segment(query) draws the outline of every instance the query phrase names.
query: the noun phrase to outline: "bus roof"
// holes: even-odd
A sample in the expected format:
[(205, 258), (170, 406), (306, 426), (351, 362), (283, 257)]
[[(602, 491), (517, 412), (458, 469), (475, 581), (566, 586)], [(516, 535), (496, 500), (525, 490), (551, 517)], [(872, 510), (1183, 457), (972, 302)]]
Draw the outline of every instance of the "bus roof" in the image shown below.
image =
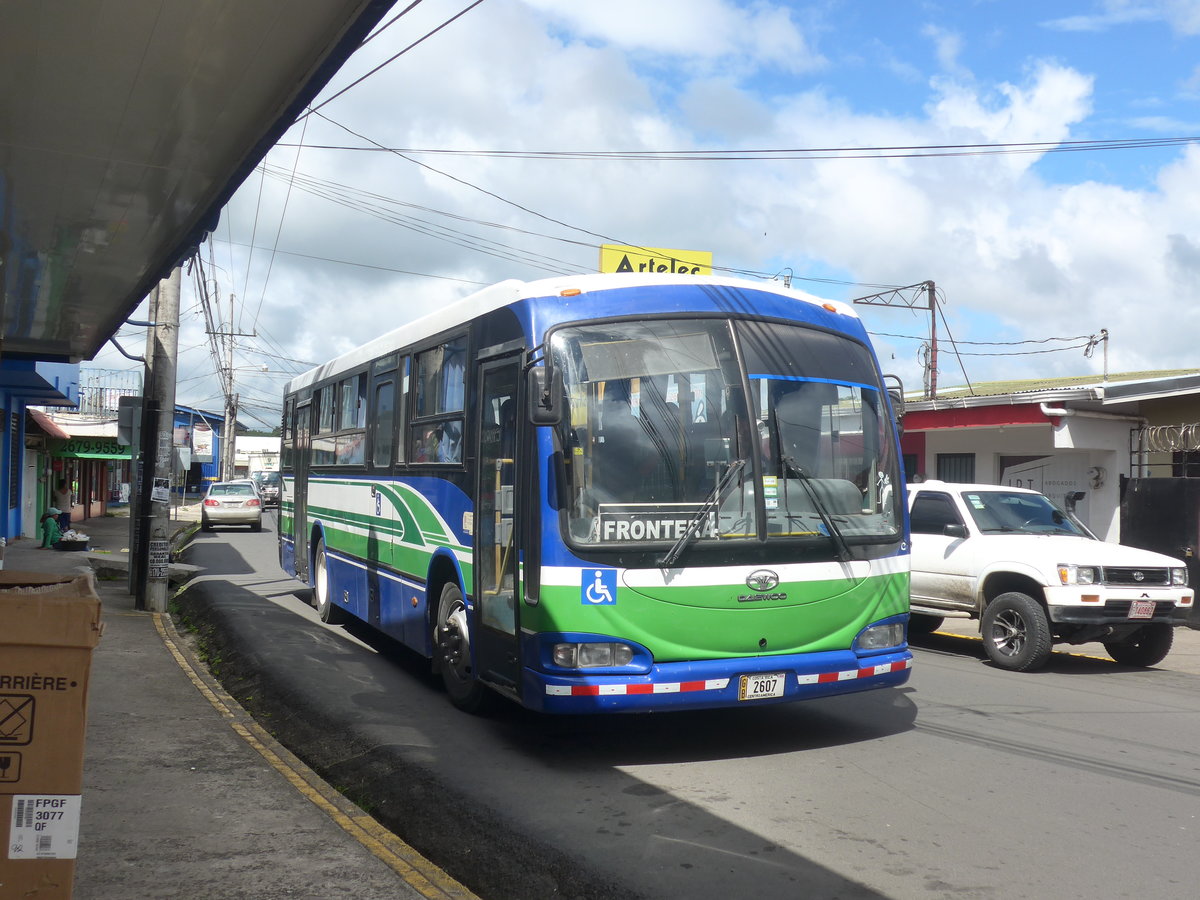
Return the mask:
[(524, 299), (559, 296), (563, 291), (572, 290), (585, 294), (597, 291), (646, 286), (689, 285), (698, 284), (748, 289), (780, 295), (792, 300), (827, 308), (857, 320), (859, 316), (852, 306), (843, 302), (828, 300), (771, 282), (757, 282), (732, 277), (671, 274), (624, 273), (566, 275), (526, 282), (510, 279), (480, 290), (425, 316), (400, 326), (363, 345), (293, 378), (284, 387), (285, 394), (301, 389), (343, 371), (347, 371), (396, 349), (410, 345), (453, 328), (476, 317)]

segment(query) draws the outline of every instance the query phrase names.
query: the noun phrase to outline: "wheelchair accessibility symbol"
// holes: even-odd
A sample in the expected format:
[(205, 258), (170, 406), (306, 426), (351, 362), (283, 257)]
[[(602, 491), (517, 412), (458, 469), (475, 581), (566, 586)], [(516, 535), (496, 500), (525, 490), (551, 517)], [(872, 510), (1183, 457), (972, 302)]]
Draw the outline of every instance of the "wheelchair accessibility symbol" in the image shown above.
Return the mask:
[(581, 601), (583, 605), (615, 605), (616, 601), (617, 581), (617, 571), (613, 569), (583, 570), (581, 590)]

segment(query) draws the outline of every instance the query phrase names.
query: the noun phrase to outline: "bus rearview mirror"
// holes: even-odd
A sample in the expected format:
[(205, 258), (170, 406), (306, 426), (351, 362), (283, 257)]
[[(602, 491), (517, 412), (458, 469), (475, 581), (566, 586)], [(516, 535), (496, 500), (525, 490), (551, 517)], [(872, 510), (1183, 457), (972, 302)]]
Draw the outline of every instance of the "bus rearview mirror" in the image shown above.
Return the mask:
[(540, 426), (557, 426), (564, 418), (564, 391), (561, 370), (555, 367), (533, 367), (527, 371), (527, 391), (528, 419), (532, 424)]

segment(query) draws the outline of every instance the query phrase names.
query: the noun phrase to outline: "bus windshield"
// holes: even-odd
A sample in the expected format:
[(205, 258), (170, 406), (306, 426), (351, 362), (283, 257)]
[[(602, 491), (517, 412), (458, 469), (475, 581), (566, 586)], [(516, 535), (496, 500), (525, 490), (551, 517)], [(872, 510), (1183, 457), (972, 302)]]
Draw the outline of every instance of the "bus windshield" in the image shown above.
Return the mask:
[(899, 539), (898, 476), (890, 421), (868, 349), (849, 339), (814, 329), (780, 323), (704, 318), (602, 323), (559, 329), (552, 338), (552, 354), (563, 372), (570, 412), (565, 439), (567, 528), (575, 543), (598, 545), (675, 544), (681, 541), (757, 541), (783, 538), (819, 540), (838, 550), (848, 545)]

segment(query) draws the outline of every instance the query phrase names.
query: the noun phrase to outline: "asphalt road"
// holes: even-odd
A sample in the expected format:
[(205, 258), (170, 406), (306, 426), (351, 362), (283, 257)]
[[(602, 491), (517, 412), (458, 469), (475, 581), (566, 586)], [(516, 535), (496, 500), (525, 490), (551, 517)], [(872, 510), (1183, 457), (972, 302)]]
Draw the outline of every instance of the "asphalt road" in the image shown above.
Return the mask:
[(983, 658), (977, 641), (935, 634), (918, 646), (912, 681), (901, 689), (781, 706), (640, 717), (550, 718), (506, 706), (486, 717), (466, 716), (451, 707), (425, 663), (393, 644), (319, 624), (303, 587), (278, 572), (273, 534), (221, 532), (199, 536), (188, 559), (210, 572), (183, 595), (183, 610), (220, 660), (217, 676), (282, 742), (397, 833), (487, 900), (551, 897), (758, 898), (1041, 898), (1194, 897), (1200, 804), (1200, 677), (1170, 670), (1133, 670), (1103, 660), (1058, 653), (1044, 671), (1023, 675), (995, 670)]

